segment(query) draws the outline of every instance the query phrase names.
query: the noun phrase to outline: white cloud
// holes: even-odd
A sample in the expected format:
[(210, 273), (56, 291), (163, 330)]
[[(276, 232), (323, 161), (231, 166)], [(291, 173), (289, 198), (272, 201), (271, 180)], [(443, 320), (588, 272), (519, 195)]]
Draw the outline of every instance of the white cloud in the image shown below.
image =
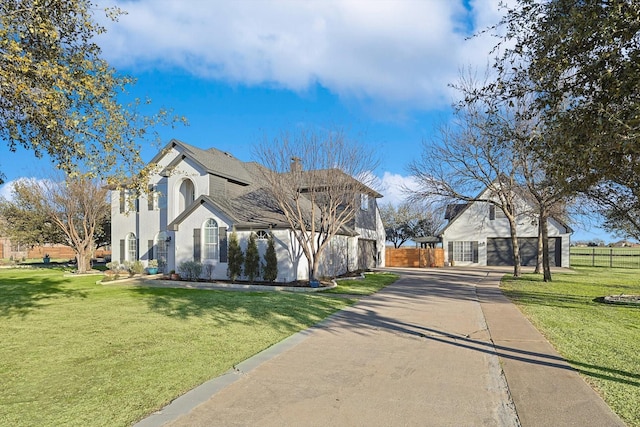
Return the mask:
[(13, 188), (13, 184), (15, 183), (15, 179), (11, 181), (5, 182), (4, 184), (0, 186), (0, 197), (3, 199), (8, 200), (12, 200), (13, 198), (12, 192)]
[(417, 183), (413, 177), (409, 176), (403, 176), (399, 174), (395, 174), (385, 171), (381, 179), (381, 193), (384, 197), (379, 202), (383, 204), (392, 204), (397, 206), (407, 198), (407, 194), (405, 193), (405, 189), (417, 189)]
[(488, 51), (496, 41), (489, 36), (465, 40), (470, 34), (499, 20), (498, 0), (471, 0), (468, 11), (461, 0), (393, 0), (227, 1), (141, 0), (135, 1), (109, 0), (129, 13), (116, 23), (107, 22), (108, 32), (99, 40), (106, 57), (115, 67), (155, 68), (159, 65), (184, 69), (200, 77), (250, 85), (270, 85), (303, 92), (316, 82), (342, 97), (376, 101), (400, 106), (426, 108), (449, 105), (451, 94), (447, 84), (457, 80), (460, 69), (470, 65), (484, 69), (488, 62)]

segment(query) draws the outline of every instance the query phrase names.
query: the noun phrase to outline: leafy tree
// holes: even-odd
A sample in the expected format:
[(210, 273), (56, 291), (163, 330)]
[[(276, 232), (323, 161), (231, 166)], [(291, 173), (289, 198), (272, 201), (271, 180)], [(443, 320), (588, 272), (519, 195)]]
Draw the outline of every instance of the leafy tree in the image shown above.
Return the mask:
[(259, 277), (260, 273), (260, 258), (256, 241), (255, 234), (251, 233), (248, 243), (245, 255), (244, 262), (244, 272), (248, 279), (250, 283), (253, 283), (256, 277)]
[(20, 180), (13, 183), (12, 192), (13, 197), (9, 200), (0, 199), (0, 216), (2, 220), (0, 228), (3, 236), (11, 237), (12, 242), (28, 246), (41, 246), (47, 244), (68, 244), (61, 229), (52, 222), (45, 210), (41, 208), (42, 202), (38, 195), (31, 192), (27, 187), (32, 183), (28, 180)]
[(637, 189), (640, 172), (640, 59), (640, 2), (633, 0), (591, 0), (587, 1), (565, 0), (518, 0), (514, 7), (508, 9), (502, 23), (506, 31), (504, 53), (495, 65), (500, 77), (493, 89), (507, 99), (532, 93), (535, 100), (532, 114), (541, 114), (548, 125), (554, 127), (555, 138), (536, 142), (536, 149), (544, 154), (548, 162), (547, 169), (553, 177), (570, 177), (569, 184), (574, 188), (584, 189), (604, 179)]
[(362, 197), (366, 200), (371, 195), (378, 194), (372, 189), (375, 177), (369, 172), (377, 166), (371, 148), (349, 140), (342, 130), (323, 132), (302, 131), (294, 136), (284, 132), (279, 138), (264, 143), (256, 147), (255, 155), (266, 167), (261, 169), (264, 182), (279, 211), (283, 214), (308, 262), (309, 280), (315, 280), (323, 253), (328, 246), (332, 237), (354, 220), (356, 212), (361, 207)]
[(244, 256), (241, 247), (240, 247), (236, 231), (234, 229), (230, 236), (229, 240), (228, 249), (228, 265), (227, 274), (230, 279), (234, 281), (242, 275), (242, 268), (244, 260)]
[[(536, 154), (548, 177), (563, 185), (570, 192), (581, 191), (601, 205), (607, 228), (614, 230), (620, 225), (621, 234), (630, 236), (640, 233), (635, 214), (640, 211), (640, 106), (640, 2), (633, 0), (518, 0), (505, 9), (505, 15), (499, 26), (505, 30), (502, 41), (496, 48), (501, 51), (494, 65), (497, 79), (469, 96), (493, 96), (509, 104), (526, 96), (534, 99), (530, 109), (521, 113), (525, 118), (539, 116), (545, 123), (546, 131), (551, 137), (532, 139), (530, 147)], [(601, 190), (614, 187), (616, 191), (612, 198)]]
[(386, 240), (393, 243), (395, 248), (401, 247), (407, 241), (417, 237), (434, 236), (438, 230), (443, 226), (443, 220), (440, 214), (429, 205), (417, 205), (408, 201), (406, 201), (397, 206), (389, 203), (380, 207), (380, 213), (382, 221), (385, 227)]
[(107, 200), (107, 191), (100, 181), (84, 177), (67, 177), (63, 181), (23, 179), (15, 183), (13, 189), (13, 200), (3, 202), (3, 215), (19, 214), (22, 218), (13, 216), (5, 217), (9, 221), (15, 221), (9, 229), (10, 236), (19, 240), (27, 237), (26, 227), (39, 221), (44, 221), (45, 228), (50, 227), (53, 241), (32, 241), (36, 243), (48, 243), (61, 242), (57, 239), (62, 236), (64, 243), (72, 247), (76, 253), (77, 269), (79, 273), (85, 273), (90, 267), (90, 261), (96, 246), (96, 234), (104, 220), (109, 215), (110, 206)]
[(278, 275), (278, 262), (275, 247), (273, 234), (269, 232), (269, 236), (267, 242), (267, 248), (264, 257), (265, 262), (263, 265), (263, 276), (266, 281), (272, 282), (276, 280)]
[[(120, 75), (101, 56), (100, 47), (93, 41), (95, 36), (104, 33), (105, 29), (93, 19), (94, 10), (91, 0), (3, 0), (0, 4), (0, 136), (12, 152), (21, 146), (34, 152), (36, 156), (49, 155), (57, 166), (72, 176), (80, 171), (102, 176), (111, 175), (111, 183), (119, 183), (134, 170), (142, 169), (143, 173), (135, 175), (144, 180), (146, 175), (140, 155), (139, 139), (151, 136), (158, 137), (157, 133), (150, 131), (154, 125), (174, 123), (180, 118), (170, 117), (165, 109), (152, 116), (141, 115), (139, 108), (146, 103), (135, 100), (127, 105), (120, 103), (126, 95), (126, 88), (135, 82), (131, 77)], [(115, 7), (104, 11), (109, 18), (116, 19), (123, 12)], [(143, 183), (129, 183), (141, 189), (147, 188)]]

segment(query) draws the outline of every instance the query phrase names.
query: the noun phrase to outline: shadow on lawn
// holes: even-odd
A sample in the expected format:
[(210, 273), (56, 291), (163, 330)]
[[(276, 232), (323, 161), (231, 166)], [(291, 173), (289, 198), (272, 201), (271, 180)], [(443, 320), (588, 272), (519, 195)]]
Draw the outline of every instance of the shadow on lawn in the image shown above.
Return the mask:
[(66, 288), (65, 285), (70, 282), (64, 278), (56, 279), (44, 277), (3, 277), (0, 280), (0, 311), (0, 316), (7, 317), (11, 317), (15, 315), (21, 316), (25, 316), (35, 309), (42, 307), (47, 300), (59, 298), (86, 297), (86, 293), (75, 289)]
[(174, 318), (185, 319), (192, 317), (207, 317), (216, 322), (222, 324), (229, 322), (253, 324), (259, 321), (265, 321), (288, 328), (296, 324), (311, 325), (321, 320), (331, 313), (343, 307), (344, 303), (328, 297), (318, 298), (312, 295), (277, 292), (256, 292), (205, 290), (187, 289), (134, 287), (131, 291), (146, 297), (148, 306), (154, 312)]

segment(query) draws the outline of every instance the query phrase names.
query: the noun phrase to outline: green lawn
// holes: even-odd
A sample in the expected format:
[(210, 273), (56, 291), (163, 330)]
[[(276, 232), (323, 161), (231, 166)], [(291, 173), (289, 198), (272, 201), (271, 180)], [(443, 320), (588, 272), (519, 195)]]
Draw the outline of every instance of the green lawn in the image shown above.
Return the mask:
[(374, 293), (394, 282), (400, 277), (398, 275), (390, 273), (366, 273), (366, 280), (359, 279), (349, 280), (339, 280), (336, 287), (323, 292), (326, 293), (333, 293), (355, 295), (369, 295)]
[(310, 326), (354, 301), (318, 294), (233, 292), (95, 285), (96, 277), (64, 278), (60, 269), (13, 269), (0, 271), (0, 426), (127, 426), (144, 417), (195, 386), (226, 371), (236, 364), (294, 333)]
[(599, 297), (617, 294), (640, 294), (640, 276), (637, 271), (584, 267), (575, 269), (576, 273), (554, 274), (552, 283), (544, 283), (539, 276), (525, 275), (521, 279), (503, 278), (502, 288), (506, 295), (515, 301), (534, 324), (549, 340), (554, 346), (600, 393), (612, 409), (631, 426), (640, 426), (640, 306), (620, 306), (603, 304), (593, 300)]

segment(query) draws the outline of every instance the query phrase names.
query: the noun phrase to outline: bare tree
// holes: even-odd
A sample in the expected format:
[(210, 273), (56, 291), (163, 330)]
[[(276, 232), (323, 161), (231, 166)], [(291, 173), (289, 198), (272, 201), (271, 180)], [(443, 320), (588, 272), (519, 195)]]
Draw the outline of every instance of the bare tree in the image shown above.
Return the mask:
[(39, 218), (43, 218), (60, 231), (64, 237), (64, 242), (73, 248), (76, 254), (78, 273), (85, 273), (90, 267), (90, 260), (96, 245), (95, 239), (106, 219), (110, 214), (110, 207), (107, 201), (107, 190), (97, 180), (80, 176), (76, 177), (67, 177), (62, 181), (26, 179), (21, 180), (14, 184), (13, 195), (13, 200), (5, 203), (28, 207), (22, 214)]
[(273, 140), (266, 140), (255, 149), (255, 155), (265, 167), (261, 169), (265, 185), (285, 217), (295, 236), (308, 262), (309, 278), (315, 280), (323, 251), (327, 248), (330, 239), (352, 222), (364, 199), (375, 194), (374, 187), (375, 178), (371, 173), (377, 165), (370, 147), (366, 147), (348, 139), (343, 130), (321, 132), (317, 131), (302, 131), (294, 135), (285, 132)]
[[(500, 109), (498, 105), (489, 100), (479, 98), (461, 103), (457, 111), (452, 125), (440, 128), (439, 140), (424, 142), (422, 156), (409, 165), (409, 170), (419, 184), (419, 190), (412, 195), (412, 199), (422, 201), (431, 199), (470, 202), (484, 202), (499, 208), (504, 214), (509, 223), (513, 252), (514, 276), (519, 277), (521, 273), (521, 261), (516, 229), (518, 188), (517, 177), (519, 165), (517, 152), (513, 147), (514, 142), (506, 132), (513, 117), (508, 110)], [(470, 85), (473, 82), (462, 80), (463, 86)]]

